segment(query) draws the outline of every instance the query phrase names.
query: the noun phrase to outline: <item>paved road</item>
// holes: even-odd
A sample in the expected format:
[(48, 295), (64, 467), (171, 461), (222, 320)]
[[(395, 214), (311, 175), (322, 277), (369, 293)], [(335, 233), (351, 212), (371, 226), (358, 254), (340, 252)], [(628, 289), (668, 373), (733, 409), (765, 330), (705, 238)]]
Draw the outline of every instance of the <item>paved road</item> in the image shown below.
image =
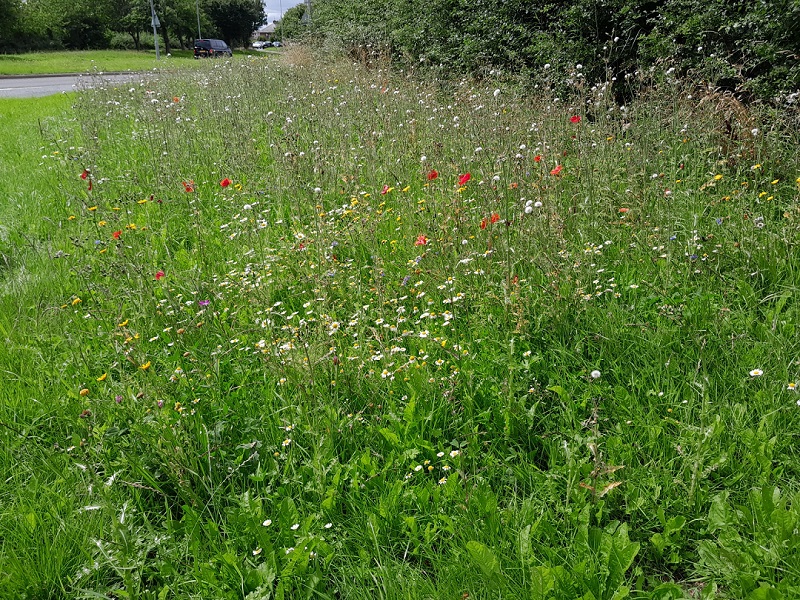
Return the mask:
[(125, 81), (131, 79), (137, 75), (125, 74), (109, 74), (100, 76), (71, 75), (67, 76), (42, 76), (8, 77), (0, 78), (0, 98), (25, 98), (45, 96), (59, 93), (63, 91), (74, 91), (81, 88), (90, 86), (97, 83), (99, 77), (107, 81)]

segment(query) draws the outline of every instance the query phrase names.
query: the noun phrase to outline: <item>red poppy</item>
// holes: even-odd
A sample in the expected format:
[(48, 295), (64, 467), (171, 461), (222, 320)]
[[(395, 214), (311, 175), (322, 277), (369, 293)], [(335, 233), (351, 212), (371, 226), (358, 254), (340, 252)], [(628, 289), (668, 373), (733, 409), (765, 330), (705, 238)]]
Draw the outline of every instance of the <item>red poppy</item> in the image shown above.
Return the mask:
[(220, 181), (220, 184), (224, 189), (232, 184), (232, 181), (228, 178), (227, 177)]
[(482, 230), (486, 228), (488, 223), (487, 219), (485, 218), (483, 218), (480, 224), (480, 227)]
[(155, 279), (158, 281), (159, 280), (165, 276), (165, 274), (163, 271), (159, 270), (155, 275)]
[(434, 180), (438, 177), (438, 173), (434, 168), (427, 173), (427, 180), (430, 181)]
[(570, 122), (574, 124), (580, 123), (581, 121), (581, 117), (578, 115), (574, 115), (570, 118)]
[(490, 222), (493, 224), (500, 220), (500, 215), (497, 213), (492, 213), (491, 217), (490, 218)]
[(428, 239), (425, 235), (421, 234), (417, 236), (417, 238), (414, 245), (417, 246), (423, 246), (428, 244)]
[(86, 180), (90, 173), (88, 169), (84, 169), (80, 176), (82, 178), (80, 179)]
[(469, 172), (459, 176), (458, 181), (459, 185), (462, 186), (466, 184), (471, 178), (471, 174)]
[(119, 230), (112, 233), (112, 237), (115, 239), (119, 239), (121, 235), (122, 231), (120, 230)]
[(560, 174), (563, 168), (563, 166), (561, 165), (559, 165), (550, 171), (550, 174), (556, 176)]
[(380, 193), (382, 194), (380, 195), (386, 195), (389, 191), (390, 187), (388, 185), (384, 185)]
[(176, 96), (173, 97), (173, 101), (174, 103), (178, 103), (180, 102), (180, 98)]
[(190, 193), (195, 191), (195, 185), (193, 181), (185, 182), (187, 181), (182, 181), (182, 185), (184, 186), (185, 192)]
[(629, 212), (629, 208), (625, 207), (621, 207), (618, 212), (623, 214)]
[(542, 158), (541, 155), (537, 155), (534, 157), (534, 161), (538, 163), (541, 162)]

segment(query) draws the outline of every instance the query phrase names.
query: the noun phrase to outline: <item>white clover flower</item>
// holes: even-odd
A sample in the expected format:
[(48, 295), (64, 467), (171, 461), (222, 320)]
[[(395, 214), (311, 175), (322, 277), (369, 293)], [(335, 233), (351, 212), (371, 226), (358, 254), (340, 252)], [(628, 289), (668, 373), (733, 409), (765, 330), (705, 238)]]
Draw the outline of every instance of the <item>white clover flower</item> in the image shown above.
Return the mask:
[(289, 528), (294, 531), (298, 529), (300, 527), (299, 523), (295, 523)]
[(595, 370), (591, 371), (590, 375), (592, 379), (597, 379), (601, 377), (601, 374), (599, 370)]
[(501, 90), (499, 89), (495, 89), (493, 93), (493, 95), (496, 99), (497, 98), (500, 96), (501, 92)]
[(530, 205), (526, 205), (524, 209), (525, 214), (531, 214), (533, 211), (533, 207)]
[(272, 524), (272, 520), (271, 519), (267, 519), (261, 524), (265, 527), (267, 527), (271, 525)]

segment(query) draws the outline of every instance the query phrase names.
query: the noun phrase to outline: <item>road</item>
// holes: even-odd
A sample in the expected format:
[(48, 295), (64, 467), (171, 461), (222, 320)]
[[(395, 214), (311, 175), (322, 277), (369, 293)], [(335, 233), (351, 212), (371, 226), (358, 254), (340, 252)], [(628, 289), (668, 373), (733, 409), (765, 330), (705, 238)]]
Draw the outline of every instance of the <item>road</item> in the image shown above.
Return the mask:
[(133, 74), (105, 74), (92, 76), (82, 75), (37, 76), (15, 77), (0, 77), (0, 98), (26, 98), (46, 96), (66, 91), (73, 91), (85, 87), (90, 87), (93, 83), (97, 83), (99, 77), (106, 81), (125, 81), (137, 76)]

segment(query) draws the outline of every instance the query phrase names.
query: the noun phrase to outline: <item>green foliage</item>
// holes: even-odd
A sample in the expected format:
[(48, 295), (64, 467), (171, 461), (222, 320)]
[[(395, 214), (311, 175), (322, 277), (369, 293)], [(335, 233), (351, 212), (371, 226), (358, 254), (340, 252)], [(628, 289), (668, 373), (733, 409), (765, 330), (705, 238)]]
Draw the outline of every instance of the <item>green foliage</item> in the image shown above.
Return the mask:
[(371, 0), (354, 5), (343, 0), (319, 0), (315, 4), (314, 28), (325, 36), (336, 40), (351, 51), (386, 47), (400, 64), (431, 71), (440, 78), (460, 74), (484, 75), (490, 71), (520, 75), (532, 85), (549, 86), (561, 94), (577, 76), (591, 82), (625, 78), (640, 70), (661, 78), (664, 71), (674, 67), (680, 75), (705, 80), (724, 88), (767, 100), (800, 89), (800, 36), (797, 24), (800, 14), (800, 4), (795, 0), (755, 3), (715, 1), (673, 0), (658, 3), (624, 0), (533, 3), (521, 0)]
[(247, 46), (251, 33), (264, 23), (265, 17), (261, 0), (208, 0), (205, 9), (223, 39), (227, 40), (232, 46)]
[(298, 4), (285, 12), (276, 27), (273, 39), (282, 40), (288, 40), (299, 39), (306, 32), (306, 28), (302, 21), (306, 11), (306, 4)]

